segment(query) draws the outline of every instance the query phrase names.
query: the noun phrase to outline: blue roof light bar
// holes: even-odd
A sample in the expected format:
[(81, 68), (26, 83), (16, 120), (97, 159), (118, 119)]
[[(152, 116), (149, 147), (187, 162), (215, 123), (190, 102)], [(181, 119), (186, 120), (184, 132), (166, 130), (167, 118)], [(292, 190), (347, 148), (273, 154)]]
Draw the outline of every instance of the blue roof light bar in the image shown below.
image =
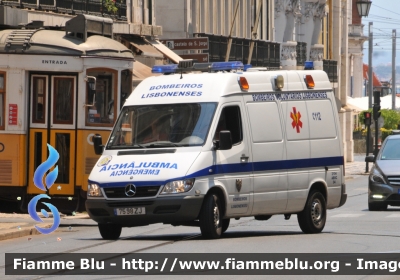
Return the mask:
[(230, 61), (226, 62), (213, 62), (211, 65), (210, 70), (213, 71), (222, 71), (242, 69), (244, 68), (243, 63), (239, 61)]
[(164, 74), (173, 73), (177, 72), (178, 64), (172, 64), (168, 65), (157, 65), (153, 66), (152, 71), (152, 73), (157, 73)]
[(244, 64), (243, 72), (244, 71), (246, 71), (250, 68), (252, 68), (252, 65), (250, 64)]
[(314, 62), (312, 61), (305, 61), (304, 68), (304, 70), (314, 70)]
[(178, 64), (162, 65), (157, 65), (152, 67), (152, 73), (166, 74), (182, 72), (195, 71), (201, 71), (205, 72), (216, 71), (227, 71), (243, 69), (247, 70), (249, 67), (249, 65), (244, 66), (242, 62), (238, 61), (230, 61), (228, 62), (223, 62), (201, 63), (194, 63), (191, 67), (185, 66), (187, 67), (180, 68)]

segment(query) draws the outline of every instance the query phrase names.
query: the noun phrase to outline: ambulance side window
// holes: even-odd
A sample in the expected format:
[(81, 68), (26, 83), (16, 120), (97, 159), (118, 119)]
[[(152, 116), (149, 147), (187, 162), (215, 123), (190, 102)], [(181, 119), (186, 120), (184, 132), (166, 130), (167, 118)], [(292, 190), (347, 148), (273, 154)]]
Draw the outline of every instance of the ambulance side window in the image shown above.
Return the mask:
[(5, 73), (0, 72), (0, 130), (4, 130), (5, 126), (5, 118), (4, 120), (5, 114), (5, 77)]
[(214, 135), (214, 140), (219, 140), (219, 132), (222, 130), (228, 130), (231, 132), (232, 140), (232, 144), (234, 145), (239, 143), (243, 140), (242, 125), (240, 112), (240, 108), (237, 106), (230, 106), (223, 108), (217, 127), (216, 131)]

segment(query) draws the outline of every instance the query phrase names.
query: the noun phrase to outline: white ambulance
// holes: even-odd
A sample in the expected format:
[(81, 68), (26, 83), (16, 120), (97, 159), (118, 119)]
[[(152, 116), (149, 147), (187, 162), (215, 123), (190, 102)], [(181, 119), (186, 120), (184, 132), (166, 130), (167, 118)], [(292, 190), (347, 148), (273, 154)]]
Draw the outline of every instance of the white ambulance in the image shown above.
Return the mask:
[(286, 220), (293, 214), (297, 214), (299, 226), (304, 233), (320, 233), (325, 226), (327, 210), (343, 206), (347, 197), (344, 179), (344, 157), (336, 104), (330, 82), (325, 72), (316, 70), (286, 71), (268, 71), (264, 69), (248, 68), (239, 62), (195, 63), (183, 61), (178, 65), (155, 66), (152, 72), (165, 74), (160, 76), (147, 78), (137, 87), (126, 101), (108, 140), (103, 146), (99, 135), (93, 138), (96, 153), (102, 155), (90, 174), (86, 207), (91, 218), (97, 222), (101, 236), (105, 239), (116, 239), (120, 237), (122, 227), (142, 226), (157, 223), (176, 225), (198, 225), (204, 238), (219, 238), (228, 228), (230, 219), (253, 216), (257, 220), (268, 220), (272, 215), (283, 214)]

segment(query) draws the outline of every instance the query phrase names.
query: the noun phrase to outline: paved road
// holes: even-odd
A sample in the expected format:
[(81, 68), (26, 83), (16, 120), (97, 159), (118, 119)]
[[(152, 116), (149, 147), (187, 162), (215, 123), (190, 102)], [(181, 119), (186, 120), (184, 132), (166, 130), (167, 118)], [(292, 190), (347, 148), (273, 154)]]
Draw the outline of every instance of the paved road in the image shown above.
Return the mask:
[[(70, 228), (65, 226), (57, 230), (56, 234), (31, 236), (0, 242), (3, 252), (24, 253), (29, 252), (34, 253), (51, 252), (55, 254), (62, 253), (94, 253), (115, 252), (120, 257), (124, 257), (128, 253), (152, 253), (158, 255), (165, 253), (177, 254), (182, 253), (222, 253), (309, 253), (309, 257), (317, 253), (338, 253), (342, 255), (347, 253), (351, 255), (375, 253), (400, 253), (399, 232), (399, 226), (397, 222), (400, 217), (400, 211), (398, 207), (389, 207), (388, 211), (374, 212), (368, 211), (367, 202), (367, 176), (354, 172), (354, 178), (347, 181), (348, 200), (344, 206), (329, 211), (327, 223), (323, 232), (315, 235), (306, 235), (301, 232), (295, 215), (289, 220), (285, 220), (282, 215), (277, 215), (266, 221), (258, 221), (251, 217), (231, 221), (231, 224), (223, 238), (218, 240), (205, 240), (201, 238), (199, 229), (192, 227), (173, 227), (168, 225), (156, 224), (143, 227), (124, 228), (120, 239), (115, 241), (102, 240), (96, 226), (74, 226)], [(246, 276), (246, 279), (296, 279), (318, 280), (323, 279), (366, 280), (397, 279), (399, 275), (374, 275), (366, 272), (362, 275), (330, 276), (298, 276), (294, 277), (286, 276)], [(75, 276), (73, 279), (128, 279), (133, 276), (96, 276), (87, 274)], [(188, 279), (177, 275), (148, 276), (152, 279)], [(209, 279), (243, 279), (243, 276), (205, 276)], [(63, 223), (72, 222), (79, 219), (78, 215), (68, 221), (68, 217), (63, 217)], [(0, 276), (4, 266), (0, 256)], [(32, 276), (18, 279), (37, 279), (38, 277)], [(71, 279), (66, 276), (56, 276), (60, 279)], [(191, 276), (189, 278), (204, 279), (198, 276)], [(16, 279), (11, 276), (7, 276), (3, 279)], [(386, 258), (388, 254), (379, 254)], [(52, 276), (44, 276), (46, 280)]]

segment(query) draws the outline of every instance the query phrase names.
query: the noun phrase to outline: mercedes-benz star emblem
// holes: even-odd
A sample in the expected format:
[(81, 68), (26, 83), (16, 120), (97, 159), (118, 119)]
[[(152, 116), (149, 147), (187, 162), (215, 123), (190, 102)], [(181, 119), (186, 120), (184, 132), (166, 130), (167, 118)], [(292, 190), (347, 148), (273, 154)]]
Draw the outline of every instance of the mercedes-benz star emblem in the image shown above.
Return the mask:
[(132, 184), (130, 184), (125, 187), (125, 192), (126, 196), (131, 197), (133, 197), (136, 193), (136, 186)]

